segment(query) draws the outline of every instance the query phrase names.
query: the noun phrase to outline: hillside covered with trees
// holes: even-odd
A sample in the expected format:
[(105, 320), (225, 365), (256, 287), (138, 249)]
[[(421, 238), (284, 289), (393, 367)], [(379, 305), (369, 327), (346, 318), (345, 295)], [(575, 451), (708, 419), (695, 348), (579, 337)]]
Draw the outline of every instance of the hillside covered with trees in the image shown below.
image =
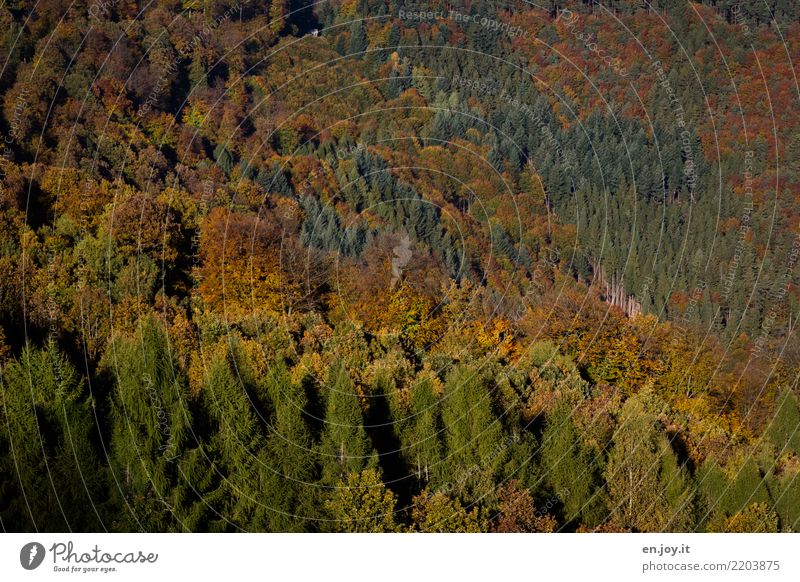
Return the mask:
[(351, 0), (42, 0), (1, 6), (0, 282), (0, 525), (4, 531), (545, 532), (800, 531), (800, 348), (796, 330), (800, 300), (800, 5), (790, 0), (625, 1)]

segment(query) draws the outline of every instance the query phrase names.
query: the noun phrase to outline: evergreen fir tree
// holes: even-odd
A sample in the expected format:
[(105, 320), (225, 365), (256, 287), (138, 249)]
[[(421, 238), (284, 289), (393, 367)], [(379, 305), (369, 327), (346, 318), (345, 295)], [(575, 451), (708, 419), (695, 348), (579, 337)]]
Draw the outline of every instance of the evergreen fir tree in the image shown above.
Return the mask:
[(373, 453), (369, 439), (363, 427), (363, 414), (355, 388), (342, 362), (338, 361), (331, 367), (326, 385), (327, 399), (325, 422), (320, 445), (321, 478), (323, 484), (333, 487), (342, 479), (346, 479), (348, 474), (361, 471), (376, 462), (371, 458)]

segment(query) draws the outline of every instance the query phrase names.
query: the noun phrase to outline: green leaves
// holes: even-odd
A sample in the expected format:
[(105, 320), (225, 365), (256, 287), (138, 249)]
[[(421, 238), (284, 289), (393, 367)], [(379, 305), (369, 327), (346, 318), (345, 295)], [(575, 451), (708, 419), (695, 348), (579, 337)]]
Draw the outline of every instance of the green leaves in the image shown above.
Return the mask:
[(377, 470), (369, 469), (361, 472), (349, 474), (337, 487), (325, 505), (332, 521), (329, 525), (331, 530), (342, 532), (358, 532), (375, 533), (398, 532), (399, 528), (395, 521), (395, 509), (396, 499), (393, 493), (385, 487)]
[(604, 516), (598, 471), (599, 465), (588, 449), (582, 444), (581, 437), (571, 418), (571, 411), (568, 405), (560, 404), (547, 415), (545, 428), (541, 442), (541, 454), (543, 479), (561, 502), (565, 520), (569, 522), (583, 518), (584, 523), (590, 526), (598, 525)]
[(778, 450), (778, 454), (789, 453), (800, 455), (800, 407), (796, 396), (788, 389), (777, 400), (774, 416), (769, 425), (767, 431), (768, 436)]

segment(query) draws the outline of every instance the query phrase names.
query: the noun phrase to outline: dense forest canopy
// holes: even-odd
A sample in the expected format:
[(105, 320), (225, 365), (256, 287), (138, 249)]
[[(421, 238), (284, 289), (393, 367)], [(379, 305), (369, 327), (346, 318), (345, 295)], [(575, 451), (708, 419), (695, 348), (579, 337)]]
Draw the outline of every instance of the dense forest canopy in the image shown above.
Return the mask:
[(800, 305), (800, 5), (792, 0), (526, 1), (266, 0), (13, 0), (0, 6), (1, 177), (0, 196), (0, 520), (3, 531), (500, 531), (800, 531), (800, 345), (795, 332)]

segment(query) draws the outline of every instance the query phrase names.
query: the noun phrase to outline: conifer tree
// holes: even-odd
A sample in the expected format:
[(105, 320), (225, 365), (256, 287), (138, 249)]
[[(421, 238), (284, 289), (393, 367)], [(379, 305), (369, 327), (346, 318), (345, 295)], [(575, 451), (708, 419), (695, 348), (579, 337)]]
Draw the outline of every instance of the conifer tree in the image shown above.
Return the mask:
[(778, 399), (774, 416), (768, 428), (768, 435), (770, 439), (781, 452), (792, 452), (800, 456), (800, 409), (797, 398), (792, 392), (787, 390)]
[(268, 503), (267, 488), (271, 473), (266, 453), (266, 440), (262, 423), (254, 411), (254, 401), (250, 395), (254, 388), (240, 366), (234, 367), (234, 362), (240, 357), (234, 344), (213, 355), (209, 363), (203, 390), (204, 400), (214, 425), (212, 435), (207, 448), (208, 454), (221, 473), (223, 481), (221, 487), (226, 493), (225, 514), (240, 528), (261, 531), (267, 530), (273, 512), (277, 510)]
[(485, 495), (491, 490), (493, 477), (506, 456), (508, 446), (503, 443), (503, 433), (501, 425), (492, 410), (487, 380), (480, 370), (469, 366), (462, 366), (455, 369), (448, 378), (442, 402), (442, 417), (445, 430), (446, 453), (444, 466), (455, 481), (455, 492), (461, 495)]
[[(118, 525), (122, 530), (178, 531), (186, 529), (185, 523), (193, 511), (191, 505), (200, 501), (185, 494), (184, 487), (192, 487), (183, 480), (181, 468), (184, 462), (191, 462), (192, 456), (184, 456), (190, 447), (190, 413), (185, 379), (173, 358), (166, 334), (155, 318), (147, 318), (140, 322), (134, 337), (119, 336), (114, 340), (106, 356), (106, 364), (115, 379), (111, 402), (111, 466), (122, 503), (126, 508)], [(188, 506), (177, 504), (178, 500), (186, 501)]]
[(541, 449), (542, 470), (544, 480), (561, 501), (565, 520), (570, 521), (582, 518), (585, 524), (591, 527), (599, 524), (603, 516), (602, 499), (600, 495), (596, 464), (588, 450), (582, 445), (580, 436), (571, 418), (570, 410), (568, 404), (561, 404), (547, 414), (545, 430), (542, 436)]
[(328, 486), (335, 486), (341, 479), (346, 479), (348, 474), (361, 471), (368, 466), (374, 465), (371, 443), (363, 427), (363, 414), (355, 387), (342, 362), (338, 360), (330, 369), (326, 387), (327, 399), (325, 422), (320, 444), (321, 482)]
[(268, 468), (269, 472), (265, 497), (267, 505), (274, 510), (270, 517), (270, 530), (275, 531), (304, 531), (311, 523), (306, 519), (315, 515), (317, 508), (315, 503), (318, 498), (318, 491), (314, 485), (316, 475), (314, 443), (305, 418), (307, 401), (303, 388), (292, 382), (284, 364), (278, 362), (268, 371), (266, 380), (268, 393), (274, 408), (274, 416), (270, 426), (266, 444)]
[(0, 486), (0, 516), (4, 529), (14, 531), (85, 531), (102, 528), (103, 511), (115, 509), (106, 505), (108, 483), (92, 443), (93, 435), (92, 400), (87, 396), (85, 384), (75, 369), (58, 350), (54, 342), (49, 342), (41, 349), (26, 346), (18, 360), (12, 360), (0, 372), (0, 412), (5, 426), (0, 433), (0, 442), (6, 452), (0, 458), (0, 467), (3, 477)]
[(363, 53), (367, 50), (368, 46), (366, 32), (363, 23), (360, 21), (356, 21), (351, 25), (350, 32), (350, 42), (348, 54), (357, 56), (359, 58), (363, 58)]

